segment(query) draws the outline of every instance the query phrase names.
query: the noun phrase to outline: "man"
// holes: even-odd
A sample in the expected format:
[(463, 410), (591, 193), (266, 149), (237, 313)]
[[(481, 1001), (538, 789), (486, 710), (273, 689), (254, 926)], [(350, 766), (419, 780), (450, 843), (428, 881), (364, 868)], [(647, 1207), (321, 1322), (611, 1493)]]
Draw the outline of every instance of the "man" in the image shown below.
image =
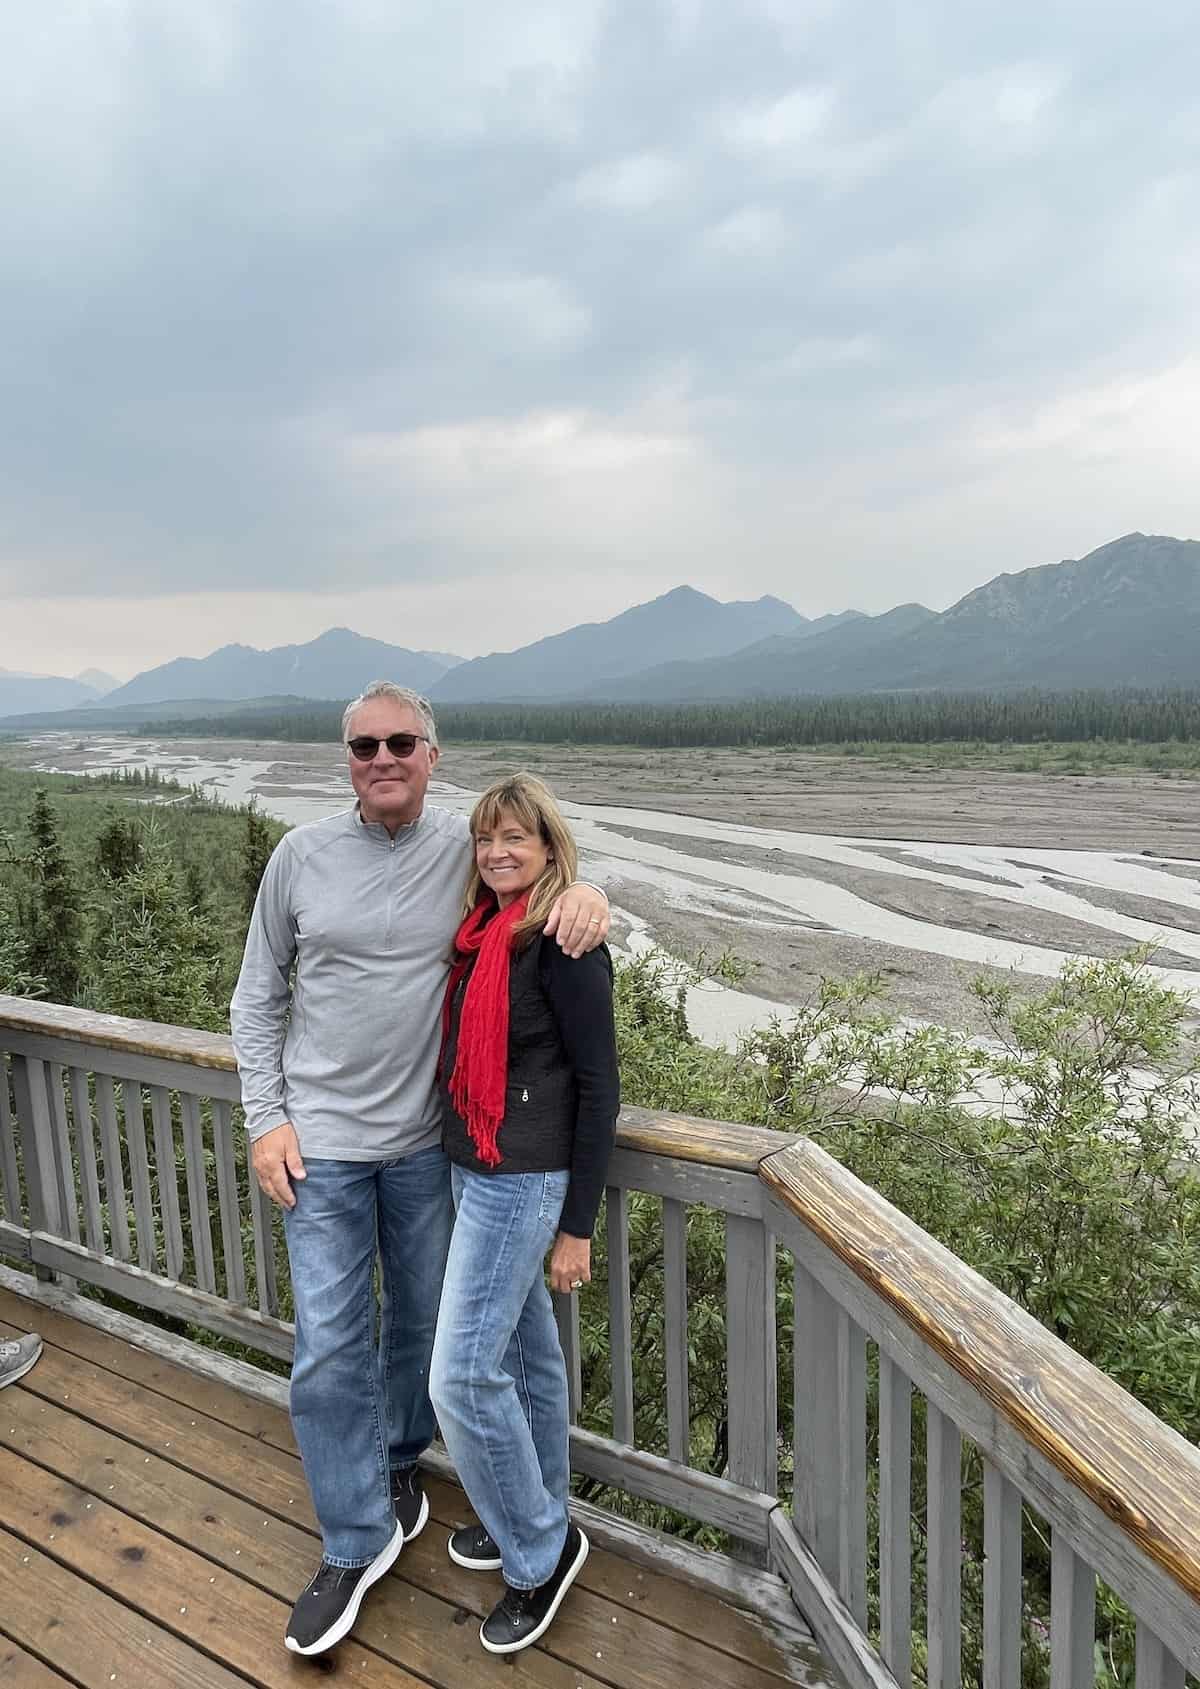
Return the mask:
[[(337, 816), (296, 828), (284, 837), (268, 863), (255, 906), (230, 1015), (254, 1170), (262, 1189), (283, 1208), (295, 1304), (296, 1338), (290, 1397), (292, 1419), (323, 1540), (323, 1561), (293, 1609), (284, 1640), (291, 1650), (308, 1656), (326, 1651), (351, 1630), (364, 1596), (427, 1522), (428, 1504), (416, 1462), (434, 1435), (428, 1371), (452, 1218), (448, 1164), (441, 1149), (435, 1082), (443, 995), (470, 857), (466, 818), (424, 802), (439, 753), (432, 710), (419, 694), (378, 681), (347, 707), (342, 726), (357, 805)], [(593, 887), (568, 890), (547, 927), (573, 956), (601, 942), (608, 928), (606, 898)], [(381, 1263), (378, 1341), (373, 1284), (377, 1252)]]
[(31, 1332), (20, 1339), (0, 1341), (0, 1388), (16, 1382), (32, 1369), (42, 1353), (43, 1343), (40, 1336)]

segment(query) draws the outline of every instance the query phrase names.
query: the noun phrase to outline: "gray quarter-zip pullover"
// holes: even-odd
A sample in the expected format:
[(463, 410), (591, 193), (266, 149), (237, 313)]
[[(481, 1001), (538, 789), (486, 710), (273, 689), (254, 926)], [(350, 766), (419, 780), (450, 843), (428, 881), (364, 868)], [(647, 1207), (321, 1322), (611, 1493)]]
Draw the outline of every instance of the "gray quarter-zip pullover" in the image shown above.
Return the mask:
[(230, 1018), (250, 1139), (288, 1120), (295, 1126), (304, 1158), (380, 1161), (422, 1149), (440, 1141), (440, 1112), (434, 1085), (444, 993), (471, 853), (466, 817), (428, 805), (417, 820), (391, 837), (382, 825), (362, 822), (357, 808), (289, 831), (273, 853), (260, 885)]

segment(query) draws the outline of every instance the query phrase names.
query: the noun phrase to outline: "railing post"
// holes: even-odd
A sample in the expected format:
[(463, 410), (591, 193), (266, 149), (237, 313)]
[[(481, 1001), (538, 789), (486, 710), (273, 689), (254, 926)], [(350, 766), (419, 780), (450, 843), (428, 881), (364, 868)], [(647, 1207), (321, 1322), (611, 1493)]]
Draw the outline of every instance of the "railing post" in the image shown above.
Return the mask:
[(839, 1577), (840, 1545), (839, 1495), (841, 1464), (838, 1413), (838, 1373), (837, 1369), (839, 1310), (833, 1299), (803, 1266), (796, 1262), (794, 1286), (794, 1515), (800, 1535), (835, 1588)]
[(1095, 1607), (1096, 1577), (1090, 1567), (1077, 1555), (1062, 1530), (1053, 1529), (1051, 1540), (1051, 1611), (1050, 1630), (1051, 1662), (1050, 1689), (1093, 1689), (1095, 1678)]
[(879, 1472), (880, 1652), (902, 1689), (909, 1689), (912, 1680), (911, 1641), (911, 1427), (912, 1385), (898, 1365), (881, 1350), (879, 1356)]
[(961, 1479), (962, 1437), (956, 1423), (927, 1400), (927, 1630), (928, 1656), (927, 1679), (929, 1689), (959, 1689), (961, 1678)]
[(1021, 1539), (1022, 1509), (1020, 1493), (990, 1461), (984, 1461), (984, 1522), (983, 1689), (1021, 1689), (1022, 1548)]
[[(45, 1232), (56, 1237), (61, 1235), (60, 1195), (46, 1085), (45, 1062), (35, 1057), (13, 1056), (13, 1080), (29, 1203), (30, 1230)], [(52, 1270), (35, 1262), (35, 1274), (42, 1282), (55, 1282), (58, 1275)]]
[(664, 1198), (662, 1219), (663, 1241), (664, 1347), (669, 1458), (686, 1465), (690, 1458), (690, 1421), (687, 1280), (687, 1209), (682, 1201)]
[(25, 1221), (21, 1200), (19, 1171), (14, 1133), (13, 1107), (10, 1101), (8, 1063), (4, 1052), (0, 1049), (0, 1199), (3, 1203), (4, 1218), (11, 1224), (24, 1229)]
[(1145, 1623), (1139, 1619), (1136, 1631), (1135, 1656), (1135, 1689), (1184, 1689), (1185, 1681), (1184, 1667)]
[(553, 1306), (560, 1344), (563, 1354), (567, 1380), (569, 1420), (572, 1425), (577, 1424), (582, 1397), (582, 1369), (579, 1318), (579, 1303), (577, 1295), (557, 1293), (553, 1297)]
[(729, 1215), (726, 1222), (727, 1370), (727, 1407), (729, 1427), (729, 1477), (735, 1482), (774, 1495), (777, 1489), (777, 1394), (775, 1253), (773, 1237), (760, 1219)]
[(633, 1445), (635, 1441), (635, 1406), (633, 1384), (628, 1192), (624, 1187), (610, 1186), (606, 1189), (606, 1232), (608, 1287), (610, 1365), (613, 1437), (618, 1443)]

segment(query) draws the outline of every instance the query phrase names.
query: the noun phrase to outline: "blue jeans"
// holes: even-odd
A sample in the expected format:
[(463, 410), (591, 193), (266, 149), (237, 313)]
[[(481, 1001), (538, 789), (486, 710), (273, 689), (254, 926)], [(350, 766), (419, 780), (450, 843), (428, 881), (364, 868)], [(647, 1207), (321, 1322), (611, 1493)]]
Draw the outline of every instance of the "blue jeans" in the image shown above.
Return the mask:
[[(322, 1535), (324, 1558), (342, 1567), (366, 1564), (387, 1545), (395, 1529), (388, 1470), (413, 1464), (430, 1443), (435, 1426), (428, 1391), (428, 1372), (453, 1213), (447, 1158), (438, 1146), (385, 1162), (306, 1160), (306, 1179), (294, 1182), (295, 1207), (284, 1215), (295, 1303), (296, 1329), (290, 1400), (292, 1422)], [(377, 1253), (382, 1267), (378, 1335), (374, 1272)]]
[(569, 1485), (569, 1412), (565, 1366), (544, 1273), (544, 1258), (554, 1241), (570, 1173), (481, 1174), (454, 1165), (452, 1173), (456, 1218), (450, 1247), (431, 1370), (430, 1389), (442, 1435), (470, 1501), (501, 1552), (505, 1580), (514, 1587), (534, 1588), (554, 1572), (566, 1538)]

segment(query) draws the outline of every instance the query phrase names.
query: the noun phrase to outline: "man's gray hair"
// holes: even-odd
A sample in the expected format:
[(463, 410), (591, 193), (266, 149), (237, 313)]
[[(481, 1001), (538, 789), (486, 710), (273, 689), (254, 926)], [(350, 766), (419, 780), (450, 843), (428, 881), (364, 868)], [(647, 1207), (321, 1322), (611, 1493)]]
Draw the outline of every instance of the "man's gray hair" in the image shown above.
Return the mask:
[(356, 711), (365, 704), (377, 698), (386, 698), (408, 707), (418, 715), (428, 735), (431, 746), (437, 747), (438, 742), (436, 725), (431, 704), (425, 697), (413, 690), (386, 680), (377, 680), (370, 683), (361, 694), (347, 705), (342, 718), (342, 740), (344, 745), (349, 740), (351, 721)]

